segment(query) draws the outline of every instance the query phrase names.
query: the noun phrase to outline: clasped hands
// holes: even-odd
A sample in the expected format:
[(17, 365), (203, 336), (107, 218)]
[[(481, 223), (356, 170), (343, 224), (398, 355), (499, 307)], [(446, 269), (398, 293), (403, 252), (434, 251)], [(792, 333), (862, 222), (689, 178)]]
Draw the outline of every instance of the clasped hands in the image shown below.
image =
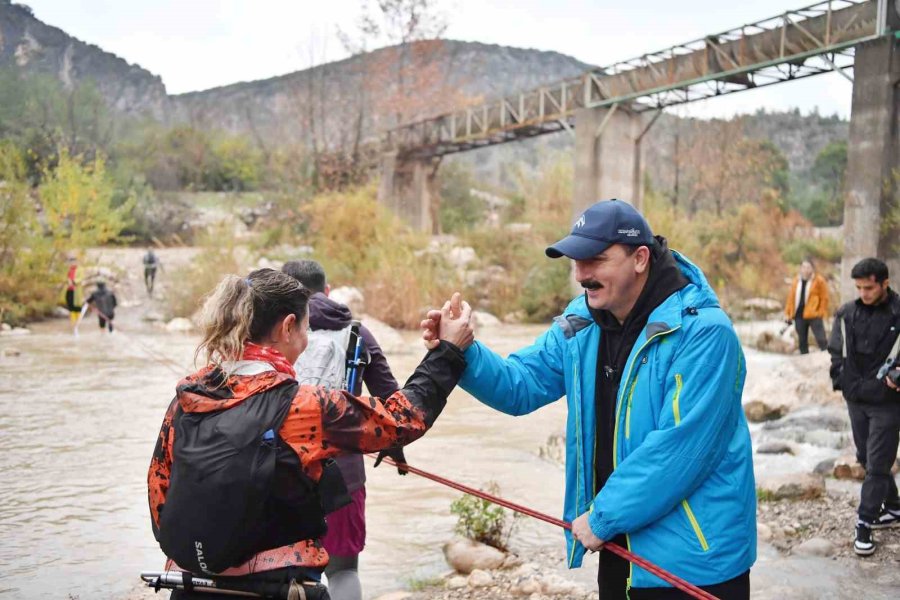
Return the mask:
[(428, 311), (425, 318), (420, 325), (423, 331), (422, 337), (426, 347), (431, 350), (439, 345), (440, 339), (452, 343), (463, 351), (474, 342), (474, 330), (472, 322), (472, 310), (470, 305), (461, 299), (461, 294), (456, 291), (440, 310), (433, 309)]

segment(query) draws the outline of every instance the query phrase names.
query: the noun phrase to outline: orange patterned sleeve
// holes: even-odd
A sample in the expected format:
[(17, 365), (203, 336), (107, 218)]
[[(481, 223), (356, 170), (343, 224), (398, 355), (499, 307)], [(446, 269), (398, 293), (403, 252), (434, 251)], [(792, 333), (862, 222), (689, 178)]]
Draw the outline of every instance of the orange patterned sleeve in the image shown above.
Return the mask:
[(163, 421), (152, 457), (148, 473), (148, 499), (154, 536), (158, 539), (159, 531), (160, 514), (163, 508), (169, 486), (172, 461), (174, 439), (173, 418), (178, 406), (178, 399), (173, 399), (167, 411)]
[(323, 460), (342, 453), (370, 452), (407, 445), (422, 436), (433, 423), (445, 406), (448, 396), (465, 368), (465, 360), (461, 350), (443, 341), (438, 348), (429, 352), (403, 388), (385, 399), (370, 397), (356, 397), (345, 391), (329, 391), (324, 388), (309, 386), (299, 386), (280, 432), (281, 438), (295, 450), (305, 471), (315, 481), (320, 477)]

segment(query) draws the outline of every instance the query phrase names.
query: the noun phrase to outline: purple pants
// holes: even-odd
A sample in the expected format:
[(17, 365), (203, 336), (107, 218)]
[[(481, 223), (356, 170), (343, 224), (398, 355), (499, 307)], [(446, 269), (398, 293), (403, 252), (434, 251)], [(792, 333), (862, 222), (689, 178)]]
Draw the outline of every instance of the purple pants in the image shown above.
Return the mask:
[(328, 531), (321, 541), (324, 547), (330, 555), (339, 556), (355, 556), (361, 553), (365, 545), (366, 534), (365, 515), (365, 505), (366, 489), (363, 487), (351, 493), (351, 503), (326, 516)]

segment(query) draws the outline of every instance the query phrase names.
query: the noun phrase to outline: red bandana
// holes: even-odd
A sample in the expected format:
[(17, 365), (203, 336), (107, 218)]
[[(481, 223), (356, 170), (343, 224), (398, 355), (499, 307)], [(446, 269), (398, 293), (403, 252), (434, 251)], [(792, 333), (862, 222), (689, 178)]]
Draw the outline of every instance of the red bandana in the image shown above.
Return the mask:
[(245, 343), (243, 351), (243, 360), (253, 360), (266, 362), (272, 365), (278, 371), (289, 375), (293, 378), (297, 378), (293, 366), (280, 351), (268, 346), (261, 346), (248, 341)]

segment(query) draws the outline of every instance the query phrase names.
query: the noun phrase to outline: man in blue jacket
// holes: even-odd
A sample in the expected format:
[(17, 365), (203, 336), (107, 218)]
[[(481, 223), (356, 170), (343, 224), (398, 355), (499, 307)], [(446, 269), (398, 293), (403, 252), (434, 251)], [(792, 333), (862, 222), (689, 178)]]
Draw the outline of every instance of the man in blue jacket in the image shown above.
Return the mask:
[[(550, 258), (572, 258), (576, 280), (585, 290), (535, 343), (504, 359), (477, 341), (466, 350), (467, 368), (459, 384), (483, 403), (513, 416), (529, 413), (565, 396), (568, 405), (564, 520), (572, 522), (572, 532), (566, 532), (569, 567), (580, 567), (585, 549), (598, 550), (606, 540), (619, 543), (644, 558), (723, 599), (749, 599), (749, 570), (756, 558), (755, 490), (749, 430), (740, 404), (745, 375), (744, 355), (734, 330), (701, 270), (668, 247), (665, 238), (654, 236), (642, 215), (625, 202), (614, 200), (595, 203), (577, 219), (570, 234), (545, 250)], [(609, 552), (602, 552), (598, 575), (600, 599), (662, 599), (686, 597), (657, 577)], [(440, 312), (431, 311), (422, 324), (426, 343), (434, 339)]]

